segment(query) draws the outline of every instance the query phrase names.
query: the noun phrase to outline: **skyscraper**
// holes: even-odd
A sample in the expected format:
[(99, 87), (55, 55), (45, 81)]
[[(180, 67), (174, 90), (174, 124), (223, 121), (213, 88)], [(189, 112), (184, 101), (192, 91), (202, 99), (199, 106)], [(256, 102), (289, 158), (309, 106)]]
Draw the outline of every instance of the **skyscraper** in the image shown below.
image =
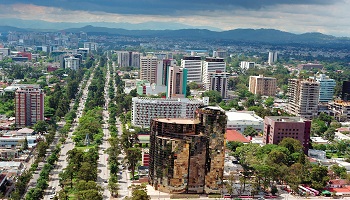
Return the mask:
[(226, 70), (226, 63), (225, 63), (223, 58), (213, 58), (207, 57), (203, 63), (203, 78), (202, 80), (206, 88), (209, 88), (210, 86), (210, 78), (209, 74), (211, 73), (215, 73), (217, 71), (225, 72)]
[(269, 52), (268, 59), (268, 64), (271, 65), (275, 63), (276, 61), (277, 63), (278, 52)]
[(228, 79), (227, 77), (228, 73), (222, 72), (219, 70), (215, 71), (217, 72), (213, 72), (209, 74), (210, 83), (210, 87), (205, 89), (209, 90), (207, 91), (211, 90), (218, 91), (221, 95), (222, 98), (225, 99), (227, 98), (227, 89)]
[(276, 78), (270, 77), (265, 77), (262, 75), (258, 75), (260, 76), (250, 76), (249, 79), (249, 91), (253, 93), (254, 94), (259, 94), (265, 96), (276, 96), (277, 82)]
[(202, 83), (202, 61), (200, 56), (184, 56), (184, 57), (181, 61), (181, 67), (187, 69), (188, 71), (187, 81), (190, 82)]
[(187, 77), (187, 69), (184, 69), (178, 66), (170, 66), (168, 72), (166, 96), (168, 98), (182, 98), (186, 97)]
[(287, 112), (294, 115), (302, 117), (307, 119), (311, 119), (316, 116), (317, 116), (319, 97), (320, 84), (315, 81), (316, 80), (310, 79), (303, 80), (299, 79), (289, 79), (288, 84), (288, 90), (287, 94), (288, 98)]
[(15, 114), (16, 120), (15, 118), (16, 125), (17, 127), (21, 127), (34, 125), (37, 121), (42, 120), (44, 120), (44, 92), (41, 90), (39, 85), (31, 85), (27, 84), (29, 85), (21, 85), (19, 89), (16, 90), (15, 95)]
[(161, 85), (165, 85), (167, 84), (168, 70), (170, 66), (176, 66), (177, 64), (176, 60), (170, 59), (164, 59), (162, 63), (163, 64), (162, 73), (162, 80)]
[(350, 101), (350, 81), (343, 81), (342, 90), (342, 100), (346, 101)]
[(159, 119), (153, 119), (151, 123), (150, 148), (149, 179), (149, 183), (157, 189), (161, 191), (172, 193), (220, 193), (223, 183), (223, 175), (225, 151), (224, 147), (227, 118), (224, 111), (220, 108), (214, 107), (206, 107), (197, 109), (196, 119), (171, 119), (167, 118)]
[(149, 81), (152, 85), (152, 83), (157, 83), (157, 75), (161, 80), (161, 74), (157, 74), (158, 73), (159, 73), (157, 57), (153, 56), (145, 56), (140, 58), (140, 79)]
[(330, 79), (329, 77), (324, 74), (318, 74), (320, 75), (316, 75), (313, 77), (309, 77), (312, 78), (315, 80), (320, 84), (319, 101), (320, 102), (324, 102), (326, 103), (332, 100), (333, 99), (334, 89), (335, 85), (336, 87), (336, 83), (334, 79)]
[(140, 53), (137, 52), (119, 51), (117, 53), (118, 58), (118, 62), (117, 62), (119, 67), (130, 67), (130, 66), (138, 68), (140, 67)]

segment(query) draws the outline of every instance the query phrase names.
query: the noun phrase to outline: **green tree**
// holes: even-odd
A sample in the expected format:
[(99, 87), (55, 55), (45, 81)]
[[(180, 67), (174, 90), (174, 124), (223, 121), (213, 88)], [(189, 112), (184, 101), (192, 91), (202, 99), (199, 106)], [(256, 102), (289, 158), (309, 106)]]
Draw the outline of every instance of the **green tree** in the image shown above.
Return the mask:
[(126, 156), (125, 158), (130, 169), (131, 169), (132, 177), (134, 180), (134, 175), (136, 166), (137, 164), (141, 159), (142, 153), (141, 155), (141, 150), (138, 148), (130, 147), (132, 148), (128, 148), (126, 152)]
[(315, 166), (311, 169), (310, 178), (312, 183), (312, 187), (317, 190), (322, 190), (326, 185), (329, 179), (328, 174), (328, 168), (325, 166)]
[(132, 197), (127, 197), (124, 199), (129, 200), (149, 200), (152, 198), (147, 194), (147, 190), (145, 185), (134, 185), (134, 184), (129, 187), (131, 190), (132, 188)]
[(292, 138), (285, 138), (277, 145), (287, 148), (289, 150), (290, 154), (303, 152), (303, 147), (300, 141)]
[(272, 97), (268, 97), (264, 102), (265, 106), (267, 107), (271, 107), (274, 103), (274, 98)]
[(331, 169), (338, 178), (346, 178), (346, 168), (338, 165), (339, 164), (334, 164), (336, 165), (332, 165), (330, 169)]
[(47, 132), (48, 128), (48, 124), (44, 121), (40, 120), (35, 124), (34, 123), (34, 128), (33, 126), (34, 131), (38, 133), (38, 134), (42, 134), (46, 132)]
[(23, 149), (26, 150), (28, 149), (28, 141), (26, 136), (25, 139), (23, 143)]
[(210, 90), (211, 91), (207, 91), (203, 93), (202, 92), (202, 97), (209, 97), (209, 102), (212, 103), (218, 104), (219, 103), (222, 101), (222, 98), (219, 92), (218, 91)]
[(336, 131), (334, 127), (331, 127), (327, 129), (328, 130), (324, 132), (323, 137), (328, 140), (331, 141), (333, 141), (335, 137), (335, 133)]
[(83, 162), (81, 165), (80, 169), (79, 167), (78, 175), (79, 179), (83, 180), (88, 181), (96, 180), (97, 174), (97, 168), (94, 168), (98, 166), (92, 165), (92, 164), (87, 162)]
[(242, 142), (234, 141), (229, 141), (228, 143), (227, 141), (226, 147), (233, 152), (235, 152), (237, 148), (244, 145)]
[(47, 143), (43, 141), (39, 141), (37, 145), (38, 157), (44, 157), (46, 153), (46, 151), (48, 148), (49, 147)]
[(119, 187), (118, 183), (110, 181), (109, 180), (108, 187), (109, 191), (110, 189), (111, 194), (113, 197), (118, 196), (118, 193)]
[(258, 132), (251, 126), (247, 126), (244, 130), (243, 135), (245, 136), (249, 136), (253, 137), (258, 135)]

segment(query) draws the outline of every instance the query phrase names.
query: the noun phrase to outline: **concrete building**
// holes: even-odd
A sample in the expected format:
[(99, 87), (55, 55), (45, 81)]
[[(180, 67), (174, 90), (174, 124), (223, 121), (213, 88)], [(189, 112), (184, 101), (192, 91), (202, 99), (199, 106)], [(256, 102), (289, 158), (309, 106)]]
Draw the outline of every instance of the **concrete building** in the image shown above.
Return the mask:
[(12, 55), (11, 54), (10, 48), (0, 48), (0, 51), (4, 57)]
[(225, 50), (217, 50), (213, 51), (213, 57), (224, 58), (228, 57), (227, 56), (227, 51)]
[(162, 66), (160, 66), (158, 68), (158, 64), (160, 64), (162, 65), (162, 63), (158, 62), (157, 57), (153, 56), (145, 56), (140, 58), (140, 79), (149, 81), (151, 84), (154, 83), (155, 83), (158, 85), (157, 77), (159, 79), (163, 78), (161, 77), (162, 73)]
[(342, 100), (346, 101), (350, 101), (350, 81), (343, 81), (342, 90), (342, 97), (341, 95)]
[(71, 57), (64, 58), (65, 65), (64, 65), (66, 69), (70, 69), (75, 70), (79, 69), (80, 63), (80, 62), (79, 58), (73, 57), (75, 56), (69, 56)]
[(118, 51), (117, 54), (118, 59), (117, 63), (119, 67), (128, 67), (132, 66), (133, 67), (140, 68), (140, 53), (138, 52), (120, 51)]
[(256, 131), (261, 132), (263, 131), (264, 125), (264, 121), (260, 116), (256, 115), (254, 111), (226, 111), (227, 121), (227, 129), (231, 130), (233, 129), (242, 132), (249, 126), (253, 127)]
[(307, 154), (309, 147), (310, 137), (311, 121), (302, 119), (301, 117), (296, 117), (276, 116), (266, 116), (264, 120), (264, 132), (263, 139), (265, 144), (278, 144), (285, 138), (292, 138), (300, 141), (303, 147), (304, 153)]
[(335, 100), (328, 103), (329, 112), (331, 116), (332, 116), (338, 121), (342, 122), (346, 121), (350, 121), (350, 102), (348, 101), (339, 100)]
[(19, 89), (16, 90), (15, 95), (15, 118), (16, 116), (15, 122), (17, 127), (21, 127), (34, 125), (37, 121), (42, 120), (44, 120), (44, 92), (41, 90), (39, 85), (25, 85), (27, 86), (22, 85)]
[(140, 126), (149, 127), (152, 119), (157, 118), (194, 118), (195, 114), (195, 110), (199, 107), (204, 105), (208, 105), (209, 101), (209, 97), (204, 97), (203, 100), (189, 99), (186, 98), (176, 99), (146, 98), (140, 97), (133, 97), (132, 100), (132, 124), (136, 126)]
[(258, 75), (260, 76), (250, 76), (249, 79), (249, 91), (253, 93), (254, 94), (259, 94), (263, 96), (275, 96), (276, 94), (277, 86), (277, 82), (276, 78), (270, 77), (265, 77), (262, 75)]
[(303, 80), (299, 79), (290, 79), (288, 82), (288, 93), (287, 91), (288, 102), (286, 111), (291, 114), (302, 117), (307, 119), (311, 119), (317, 116), (318, 108), (319, 96), (320, 84), (315, 81), (316, 80), (310, 79)]
[[(169, 67), (174, 66), (178, 65), (177, 64), (176, 60), (170, 59), (164, 59), (162, 63), (163, 64), (162, 71), (162, 76), (161, 76), (162, 78), (161, 85), (166, 85), (167, 83), (168, 73)], [(187, 76), (186, 74), (186, 78), (187, 80)]]
[(271, 65), (275, 63), (276, 61), (277, 63), (278, 57), (278, 52), (271, 52), (270, 50), (268, 57), (268, 64)]
[(186, 69), (188, 70), (187, 81), (190, 82), (202, 83), (202, 67), (203, 63), (200, 56), (184, 56), (184, 57), (181, 61), (181, 67)]
[(166, 97), (169, 98), (182, 98), (186, 97), (187, 77), (187, 69), (184, 69), (178, 66), (173, 66), (169, 67), (167, 78), (167, 84)]
[(329, 77), (324, 74), (320, 74), (318, 75), (313, 76), (315, 77), (310, 77), (310, 78), (315, 80), (320, 84), (319, 101), (319, 102), (323, 102), (326, 103), (332, 100), (333, 99), (334, 89), (335, 85), (336, 87), (336, 83), (334, 79), (330, 79)]
[(305, 64), (299, 64), (298, 66), (299, 70), (306, 70), (319, 69), (323, 69), (323, 65), (322, 64), (318, 64), (309, 63)]
[(218, 71), (223, 72), (227, 71), (226, 70), (226, 63), (223, 58), (215, 58), (207, 57), (203, 63), (203, 77), (202, 81), (206, 88), (209, 88), (210, 86), (210, 73), (214, 73)]
[(223, 182), (223, 177), (225, 153), (225, 145), (226, 115), (222, 109), (215, 107), (205, 107), (197, 109), (196, 119), (175, 119), (163, 118), (153, 119), (151, 124), (150, 147), (149, 182), (152, 186), (161, 191), (171, 193), (220, 193)]
[(166, 93), (167, 87), (162, 85), (156, 85), (155, 83), (151, 84), (147, 81), (141, 81), (137, 83), (137, 85), (136, 89), (138, 94), (141, 95), (145, 95), (149, 96), (154, 95), (159, 95), (161, 93)]
[(209, 85), (206, 86), (210, 86), (206, 88), (207, 91), (211, 90), (218, 91), (221, 95), (222, 98), (225, 99), (227, 98), (227, 91), (228, 77), (229, 73), (221, 72), (222, 71), (217, 71), (215, 72), (209, 73)]
[(84, 48), (88, 48), (90, 52), (93, 51), (97, 51), (98, 47), (98, 44), (94, 42), (84, 42)]
[(241, 69), (246, 70), (248, 70), (250, 68), (254, 68), (255, 66), (255, 62), (241, 61), (240, 64)]

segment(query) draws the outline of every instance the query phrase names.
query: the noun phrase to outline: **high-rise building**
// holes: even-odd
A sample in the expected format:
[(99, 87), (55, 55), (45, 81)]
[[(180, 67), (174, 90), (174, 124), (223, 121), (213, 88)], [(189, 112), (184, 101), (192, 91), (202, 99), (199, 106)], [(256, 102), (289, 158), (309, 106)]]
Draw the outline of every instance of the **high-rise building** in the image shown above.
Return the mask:
[(202, 81), (207, 89), (208, 88), (210, 87), (210, 78), (209, 74), (211, 73), (215, 73), (217, 71), (225, 72), (226, 70), (226, 64), (223, 58), (213, 58), (207, 57), (203, 63), (203, 77)]
[(73, 57), (75, 56), (69, 56), (71, 57), (64, 58), (65, 65), (64, 65), (66, 69), (78, 70), (76, 69), (78, 69), (80, 65), (80, 61), (79, 58)]
[(84, 48), (88, 48), (90, 52), (93, 51), (97, 51), (98, 47), (98, 44), (94, 42), (84, 42)]
[(342, 97), (341, 95), (342, 100), (346, 101), (350, 101), (350, 81), (343, 81), (342, 90)]
[(163, 70), (159, 70), (157, 57), (153, 56), (145, 56), (140, 58), (140, 79), (149, 81), (152, 85), (152, 83), (157, 83), (157, 77), (161, 79), (162, 78), (161, 75), (163, 74), (157, 74)]
[(268, 59), (268, 64), (271, 65), (275, 63), (276, 61), (277, 63), (278, 56), (278, 52), (269, 52)]
[(129, 64), (130, 62), (130, 66), (137, 68), (140, 68), (140, 53), (138, 52), (129, 52), (129, 56), (131, 53), (130, 59), (131, 57)]
[(264, 120), (264, 127), (263, 142), (266, 144), (278, 144), (285, 138), (292, 138), (300, 141), (303, 147), (304, 153), (307, 153), (309, 148), (310, 138), (311, 121), (302, 119), (301, 117), (296, 117), (276, 116), (266, 116)]
[(227, 98), (227, 91), (228, 77), (227, 79), (228, 73), (222, 72), (218, 70), (218, 71), (211, 73), (209, 73), (209, 75), (210, 83), (208, 88), (205, 88), (209, 91), (210, 90), (218, 91), (221, 95), (222, 98), (225, 99)]
[(348, 101), (339, 100), (335, 100), (328, 103), (328, 108), (330, 115), (334, 117), (337, 121), (343, 122), (346, 121), (350, 121), (350, 102)]
[(184, 56), (184, 57), (181, 61), (181, 67), (187, 69), (188, 71), (187, 81), (190, 82), (202, 83), (202, 61), (200, 56)]
[(161, 191), (171, 193), (220, 193), (223, 183), (223, 176), (225, 152), (225, 140), (226, 124), (227, 118), (224, 111), (220, 108), (214, 107), (205, 107), (197, 109), (196, 119), (177, 119), (163, 118), (153, 119), (151, 124), (150, 145), (149, 182), (152, 186)]
[(167, 84), (166, 97), (169, 98), (182, 98), (186, 97), (187, 77), (187, 69), (184, 69), (178, 66), (173, 66), (169, 67), (167, 78)]
[(217, 51), (213, 51), (213, 57), (224, 58), (228, 57), (227, 56), (227, 51), (225, 50), (215, 50)]
[(16, 90), (15, 95), (15, 117), (16, 126), (19, 127), (29, 126), (34, 125), (37, 121), (42, 120), (44, 120), (44, 92), (41, 90), (39, 85), (31, 85), (27, 84), (29, 85), (20, 85), (20, 87)]
[(119, 67), (129, 67), (131, 66), (136, 68), (140, 68), (140, 53), (136, 52), (122, 51), (118, 51), (116, 52), (117, 54), (118, 60), (117, 62)]
[(209, 101), (209, 97), (203, 97), (202, 100), (182, 98), (178, 99), (171, 99), (153, 98), (133, 97), (132, 100), (132, 124), (136, 126), (140, 126), (149, 127), (152, 119), (157, 118), (194, 118), (195, 114), (195, 110), (199, 107), (204, 105), (208, 105)]
[(320, 75), (316, 75), (313, 77), (309, 77), (312, 78), (317, 81), (320, 85), (319, 100), (319, 102), (325, 102), (325, 103), (330, 101), (333, 99), (334, 89), (335, 85), (336, 87), (336, 83), (334, 79), (330, 79), (329, 77), (324, 74), (318, 74)]
[(164, 59), (163, 61), (162, 76), (161, 76), (162, 78), (161, 85), (166, 85), (167, 83), (168, 71), (170, 66), (176, 66), (177, 64), (176, 60), (170, 59)]
[(276, 95), (277, 83), (276, 78), (270, 77), (265, 77), (262, 75), (258, 75), (260, 76), (250, 76), (249, 79), (249, 91), (253, 93), (254, 94), (259, 94), (263, 96), (274, 96)]
[(254, 68), (255, 66), (255, 62), (241, 61), (240, 65), (241, 69), (246, 70), (251, 69), (249, 68)]
[(320, 84), (315, 81), (316, 80), (310, 79), (303, 80), (299, 79), (289, 79), (288, 84), (288, 90), (287, 95), (288, 99), (287, 112), (294, 115), (302, 117), (307, 119), (311, 119), (317, 115), (318, 108), (319, 96)]

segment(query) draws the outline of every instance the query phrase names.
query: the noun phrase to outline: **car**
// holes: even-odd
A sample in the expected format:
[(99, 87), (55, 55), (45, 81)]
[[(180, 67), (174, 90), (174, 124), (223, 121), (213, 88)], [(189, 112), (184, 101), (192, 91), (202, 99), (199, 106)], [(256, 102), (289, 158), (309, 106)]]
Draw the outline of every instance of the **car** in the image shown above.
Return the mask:
[(104, 183), (108, 183), (108, 180), (104, 180)]
[(49, 197), (50, 199), (54, 199), (55, 195), (50, 195)]

